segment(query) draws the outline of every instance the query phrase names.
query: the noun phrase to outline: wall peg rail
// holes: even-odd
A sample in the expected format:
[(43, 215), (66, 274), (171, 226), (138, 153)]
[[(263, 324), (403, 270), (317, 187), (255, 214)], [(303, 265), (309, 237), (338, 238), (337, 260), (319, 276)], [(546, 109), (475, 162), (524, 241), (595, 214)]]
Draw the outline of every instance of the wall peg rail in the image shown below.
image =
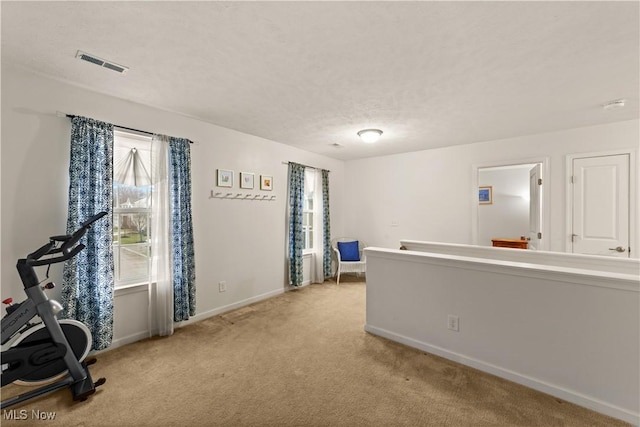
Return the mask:
[(221, 192), (217, 192), (211, 189), (210, 198), (225, 199), (248, 200), (276, 201), (276, 195), (270, 195), (251, 193), (243, 193)]

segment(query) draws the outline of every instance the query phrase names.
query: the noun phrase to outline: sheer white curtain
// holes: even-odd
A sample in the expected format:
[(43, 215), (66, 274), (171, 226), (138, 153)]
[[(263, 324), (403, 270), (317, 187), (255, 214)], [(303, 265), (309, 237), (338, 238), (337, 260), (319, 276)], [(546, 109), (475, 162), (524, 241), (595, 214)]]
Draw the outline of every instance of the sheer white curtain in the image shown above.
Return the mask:
[(310, 169), (308, 173), (312, 173), (314, 176), (314, 213), (313, 220), (314, 240), (312, 277), (311, 278), (312, 283), (324, 283), (324, 270), (323, 266), (324, 254), (324, 249), (323, 245), (324, 239), (323, 215), (324, 217), (322, 198), (323, 197), (322, 178), (321, 170)]
[(151, 174), (153, 187), (151, 205), (151, 245), (152, 265), (151, 276), (155, 286), (151, 294), (152, 334), (164, 336), (172, 334), (174, 325), (173, 316), (172, 260), (171, 218), (171, 208), (169, 194), (168, 171), (169, 137), (161, 135), (154, 135), (152, 141), (151, 158)]

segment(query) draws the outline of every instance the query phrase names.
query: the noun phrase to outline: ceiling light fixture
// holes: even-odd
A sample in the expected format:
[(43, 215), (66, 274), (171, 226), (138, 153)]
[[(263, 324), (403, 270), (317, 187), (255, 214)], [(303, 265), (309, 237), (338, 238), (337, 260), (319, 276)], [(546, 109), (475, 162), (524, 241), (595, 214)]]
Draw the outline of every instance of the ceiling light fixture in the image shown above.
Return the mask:
[(606, 110), (616, 109), (621, 108), (625, 106), (626, 100), (624, 99), (619, 99), (611, 101), (603, 105), (603, 109)]
[(373, 143), (377, 141), (379, 139), (383, 132), (381, 130), (377, 129), (365, 129), (358, 132), (357, 133), (363, 142), (368, 143)]

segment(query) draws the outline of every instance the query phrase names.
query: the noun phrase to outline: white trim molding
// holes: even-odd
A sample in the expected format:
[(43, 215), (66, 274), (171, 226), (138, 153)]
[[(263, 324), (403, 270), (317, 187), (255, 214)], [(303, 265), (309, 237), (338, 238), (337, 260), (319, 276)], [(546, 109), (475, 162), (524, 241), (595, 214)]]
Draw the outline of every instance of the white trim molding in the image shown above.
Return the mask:
[(249, 298), (204, 312), (195, 315), (188, 320), (175, 324), (175, 328), (180, 328), (202, 320), (234, 310), (264, 300), (277, 296), (285, 292), (284, 288), (278, 290), (259, 295)]

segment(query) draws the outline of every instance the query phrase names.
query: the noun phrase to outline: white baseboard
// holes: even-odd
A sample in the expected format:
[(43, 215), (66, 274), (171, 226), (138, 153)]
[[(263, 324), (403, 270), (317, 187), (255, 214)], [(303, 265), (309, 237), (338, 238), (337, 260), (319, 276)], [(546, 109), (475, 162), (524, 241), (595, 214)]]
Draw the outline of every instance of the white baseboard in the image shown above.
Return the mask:
[(224, 306), (213, 309), (196, 315), (185, 321), (175, 324), (176, 329), (205, 319), (211, 317), (225, 313), (232, 310), (236, 309), (276, 296), (285, 292), (285, 288), (272, 291), (246, 299)]
[[(246, 306), (250, 304), (276, 296), (285, 292), (285, 289), (280, 289), (278, 290), (259, 295), (240, 301), (195, 315), (186, 321), (174, 324), (174, 328), (180, 328), (199, 321), (239, 308)], [(130, 335), (113, 340), (110, 346), (106, 349), (100, 351), (92, 352), (91, 355), (98, 355), (104, 352), (151, 337), (152, 335), (147, 329)]]
[(110, 351), (116, 348), (142, 340), (150, 337), (150, 334), (148, 330), (147, 330), (116, 339), (114, 339), (109, 347), (103, 350), (97, 351), (92, 352), (91, 355), (98, 355), (105, 352)]
[(640, 415), (630, 411), (568, 389), (545, 382), (480, 360), (404, 336), (390, 331), (367, 324), (364, 328), (366, 332), (430, 353), (491, 374), (542, 392), (595, 411), (630, 423), (636, 426), (640, 425)]

